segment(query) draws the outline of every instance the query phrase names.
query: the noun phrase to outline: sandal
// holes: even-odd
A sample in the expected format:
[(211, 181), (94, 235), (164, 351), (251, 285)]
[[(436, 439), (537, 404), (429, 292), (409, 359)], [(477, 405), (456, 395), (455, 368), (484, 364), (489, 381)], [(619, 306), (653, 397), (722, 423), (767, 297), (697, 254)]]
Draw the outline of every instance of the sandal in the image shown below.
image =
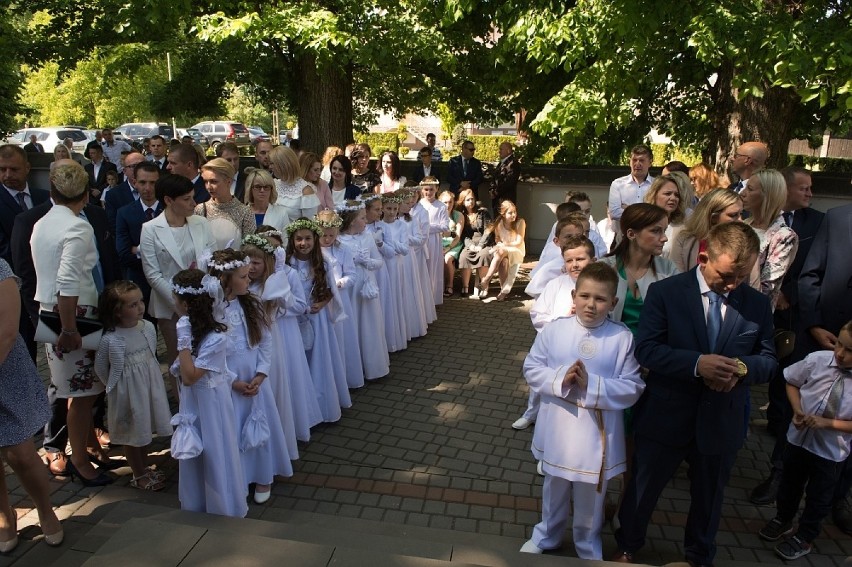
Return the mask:
[(164, 481), (154, 479), (149, 472), (138, 477), (134, 477), (129, 483), (131, 487), (143, 490), (157, 491), (162, 490), (165, 486)]
[(504, 301), (509, 294), (509, 292), (503, 291), (501, 291), (498, 295), (496, 299), (498, 301)]
[(161, 482), (165, 481), (166, 477), (165, 473), (151, 467), (147, 467), (147, 476), (156, 481)]
[(449, 287), (445, 288), (444, 297), (452, 297), (454, 293), (453, 288)]

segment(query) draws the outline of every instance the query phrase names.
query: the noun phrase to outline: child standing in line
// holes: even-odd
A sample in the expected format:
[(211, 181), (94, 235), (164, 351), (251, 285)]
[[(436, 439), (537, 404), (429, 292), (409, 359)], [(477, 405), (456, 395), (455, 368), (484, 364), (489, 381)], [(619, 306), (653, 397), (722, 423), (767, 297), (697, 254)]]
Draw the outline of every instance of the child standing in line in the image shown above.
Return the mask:
[[(794, 560), (810, 553), (813, 547), (813, 540), (820, 534), (822, 520), (830, 513), (835, 488), (852, 445), (852, 321), (848, 321), (839, 331), (834, 351), (825, 350), (812, 353), (803, 360), (786, 368), (784, 372), (787, 394), (793, 409), (793, 418), (787, 434), (788, 445), (785, 452), (783, 473), (778, 492), (776, 517), (769, 521), (759, 532), (761, 538), (767, 541), (785, 540), (775, 547), (775, 553), (785, 560)], [(792, 524), (803, 494), (806, 494), (805, 506), (794, 534)]]
[(560, 251), (558, 255), (553, 255), (550, 260), (544, 260), (544, 252), (536, 267), (536, 274), (531, 276), (530, 282), (525, 289), (525, 293), (535, 299), (541, 294), (549, 282), (563, 272), (563, 266), (562, 247), (567, 239), (571, 237), (588, 237), (589, 223), (580, 212), (570, 214), (557, 222), (554, 237), (545, 249)]
[(146, 466), (146, 449), (155, 435), (172, 435), (171, 413), (156, 353), (156, 332), (152, 323), (143, 319), (145, 305), (140, 288), (132, 281), (120, 280), (107, 285), (100, 298), (99, 313), (106, 331), (102, 338), (96, 355), (94, 370), (98, 377), (106, 386), (108, 418), (112, 443), (123, 446), (127, 461), (133, 473), (130, 485), (135, 488), (156, 491), (163, 489), (165, 475)]
[[(286, 378), (288, 391), (282, 390), (277, 393), (276, 400), (280, 412), (284, 412), (291, 405), (296, 438), (300, 441), (309, 442), (311, 428), (323, 421), (297, 320), (306, 310), (308, 305), (297, 273), (285, 261), (285, 252), (281, 245), (281, 233), (272, 227), (262, 226), (254, 236), (263, 240), (259, 245), (267, 244), (264, 248), (248, 246), (247, 254), (253, 259), (249, 272), (250, 289), (269, 306), (269, 312), (278, 332), (276, 337), (273, 332), (274, 352), (282, 354), (277, 361)], [(298, 459), (298, 452), (291, 449), (291, 459)]]
[[(218, 277), (225, 294), (225, 302), (222, 314), (230, 344), (226, 360), (229, 369), (237, 375), (231, 385), (237, 426), (240, 432), (240, 453), (246, 483), (255, 484), (254, 501), (260, 505), (269, 500), (274, 476), (292, 476), (293, 472), (283, 428), (270, 384), (267, 380), (272, 362), (272, 343), (267, 316), (259, 299), (249, 292), (249, 270), (251, 262), (242, 252), (228, 248), (214, 252), (208, 267), (210, 275)], [(253, 429), (256, 424), (266, 422), (269, 435), (262, 435)]]
[(429, 264), (430, 257), (428, 243), (430, 235), (430, 221), (429, 214), (421, 203), (421, 190), (419, 186), (411, 188), (408, 204), (410, 205), (409, 214), (412, 223), (418, 227), (412, 230), (412, 244), (417, 264), (423, 268), (418, 270), (418, 275), (420, 279), (420, 287), (426, 315), (427, 325), (432, 323), (437, 319), (437, 315), (434, 300)]
[(337, 209), (342, 218), (339, 240), (342, 245), (350, 250), (356, 267), (357, 275), (356, 285), (343, 291), (349, 293), (358, 326), (358, 336), (365, 338), (359, 341), (361, 360), (366, 380), (373, 380), (386, 376), (389, 372), (389, 358), (384, 329), (384, 315), (375, 274), (384, 263), (371, 234), (366, 232), (366, 209), (361, 201), (348, 201)]
[(341, 351), (332, 325), (344, 315), (339, 302), (335, 297), (336, 288), (331, 271), (321, 252), (318, 240), (322, 235), (322, 229), (313, 221), (303, 217), (286, 226), (288, 240), (286, 250), (287, 262), (296, 272), (307, 301), (306, 311), (298, 319), (303, 338), (303, 343), (324, 422), (337, 422), (342, 416), (341, 408), (352, 407)]
[[(530, 312), (533, 325), (537, 332), (541, 332), (546, 324), (560, 317), (566, 317), (574, 315), (573, 293), (578, 276), (585, 267), (596, 260), (593, 255), (594, 247), (590, 240), (582, 236), (572, 236), (565, 239), (563, 246), (563, 273), (549, 282), (544, 291), (536, 300)], [(524, 414), (512, 424), (513, 429), (524, 430), (537, 420), (540, 404), (540, 397), (535, 391), (530, 390), (527, 408)]]
[(449, 218), (446, 206), (436, 199), (437, 190), (439, 183), (436, 178), (430, 176), (423, 179), (421, 183), (422, 198), (419, 205), (428, 213), (429, 225), (429, 231), (426, 243), (428, 258), (428, 265), (433, 301), (435, 306), (443, 304), (444, 262), (443, 249), (441, 239), (441, 234), (449, 230)]
[[(422, 286), (423, 276), (428, 283), (428, 268), (418, 249), (422, 250), (426, 239), (421, 235), (419, 225), (410, 214), (412, 202), (415, 197), (412, 191), (404, 189), (398, 192), (399, 198), (399, 209), (398, 214), (400, 222), (402, 243), (409, 251), (408, 255), (402, 255), (402, 286), (405, 294), (407, 335), (412, 338), (424, 336), (427, 332), (428, 319)], [(430, 305), (433, 312), (435, 305)], [(430, 289), (429, 298), (432, 298)]]
[(530, 278), (534, 277), (543, 266), (559, 256), (559, 250), (549, 245), (557, 235), (556, 229), (559, 222), (575, 212), (581, 212), (580, 206), (575, 203), (570, 203), (566, 201), (558, 205), (555, 210), (556, 220), (553, 224), (548, 236), (545, 240), (545, 244), (540, 256), (537, 264), (531, 271), (529, 275)]
[(375, 272), (375, 276), (384, 318), (384, 328), (388, 351), (393, 352), (404, 350), (408, 345), (400, 322), (399, 305), (393, 298), (388, 263), (394, 261), (396, 253), (392, 245), (385, 245), (385, 235), (381, 221), (383, 209), (382, 194), (364, 196), (366, 219), (366, 233), (373, 237), (376, 247), (383, 259), (383, 263)]
[(379, 224), (384, 240), (384, 248), (389, 251), (393, 251), (393, 255), (387, 255), (385, 263), (387, 268), (390, 285), (385, 303), (393, 302), (397, 317), (394, 322), (396, 327), (395, 331), (402, 339), (404, 349), (411, 338), (407, 328), (405, 292), (403, 285), (402, 265), (405, 257), (409, 253), (407, 229), (397, 220), (399, 205), (399, 196), (395, 193), (385, 193), (382, 199), (382, 220)]
[(248, 488), (240, 461), (237, 423), (231, 395), (231, 383), (236, 376), (228, 368), (226, 357), (229, 346), (225, 325), (214, 318), (214, 309), (221, 309), (223, 294), (218, 278), (206, 275), (196, 268), (179, 271), (172, 279), (175, 299), (175, 310), (181, 317), (176, 324), (178, 357), (171, 369), (173, 375), (180, 379), (180, 412), (173, 419), (179, 427), (192, 427), (198, 429), (203, 451), (179, 459), (179, 499), (184, 510), (239, 517), (244, 517), (248, 510), (247, 502)]
[(582, 270), (573, 293), (576, 315), (551, 321), (538, 335), (524, 363), (524, 374), (531, 388), (541, 395), (542, 403), (532, 444), (533, 455), (540, 461), (545, 475), (542, 498), (542, 521), (535, 526), (531, 539), (522, 546), (520, 552), (537, 553), (560, 547), (573, 497), (573, 538), (577, 554), (581, 559), (602, 560), (601, 528), (604, 520), (604, 504), (608, 480), (626, 470), (625, 438), (622, 411), (636, 402), (645, 388), (635, 359), (633, 335), (625, 326), (606, 318), (616, 303), (617, 274), (608, 266), (595, 262)]
[(335, 283), (339, 291), (338, 295), (346, 318), (334, 325), (345, 367), (347, 384), (351, 390), (364, 386), (364, 371), (361, 359), (361, 350), (357, 316), (352, 304), (349, 289), (356, 285), (357, 274), (351, 251), (337, 240), (342, 220), (334, 211), (326, 210), (317, 213), (314, 220), (323, 229), (323, 235), (319, 238), (323, 256), (332, 268)]

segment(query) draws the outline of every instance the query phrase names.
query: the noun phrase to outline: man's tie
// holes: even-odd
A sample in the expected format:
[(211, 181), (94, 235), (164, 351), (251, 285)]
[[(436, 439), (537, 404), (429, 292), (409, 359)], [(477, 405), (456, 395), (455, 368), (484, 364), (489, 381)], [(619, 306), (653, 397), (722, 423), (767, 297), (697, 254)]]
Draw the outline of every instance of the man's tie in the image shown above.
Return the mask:
[(721, 314), (721, 308), (723, 296), (711, 290), (707, 294), (709, 305), (706, 322), (708, 341), (711, 353), (715, 352), (717, 340), (720, 334), (722, 321)]
[(16, 196), (17, 201), (22, 210), (23, 211), (27, 211), (28, 207), (25, 200), (25, 195), (26, 195), (24, 191), (19, 191)]
[(792, 228), (793, 215), (793, 211), (786, 211), (782, 213), (782, 216), (786, 225), (791, 228)]
[(463, 169), (463, 175), (467, 175), (468, 164), (468, 160), (464, 158), (462, 159)]
[(744, 184), (742, 180), (741, 181), (740, 179), (734, 188), (734, 192), (736, 193), (740, 193), (744, 187)]
[(147, 207), (145, 211), (146, 221), (149, 221), (153, 219), (155, 215), (154, 214), (154, 209), (150, 207)]
[(827, 397), (827, 400), (825, 408), (822, 414), (822, 417), (832, 419), (836, 417), (839, 410), (844, 391), (844, 384), (845, 376), (843, 372), (839, 371), (836, 379), (832, 385)]

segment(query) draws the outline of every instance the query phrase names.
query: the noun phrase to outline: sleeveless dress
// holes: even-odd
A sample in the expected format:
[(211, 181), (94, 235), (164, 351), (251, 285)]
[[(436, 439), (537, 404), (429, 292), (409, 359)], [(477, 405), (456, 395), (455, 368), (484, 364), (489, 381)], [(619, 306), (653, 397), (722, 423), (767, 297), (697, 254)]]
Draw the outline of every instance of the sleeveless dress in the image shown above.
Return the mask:
[[(45, 387), (19, 333), (7, 357), (0, 364), (0, 448), (16, 445), (30, 438), (51, 419), (52, 413), (49, 406)], [(14, 274), (6, 261), (0, 258), (0, 281), (13, 278), (20, 289), (20, 281)]]
[(383, 265), (383, 261), (372, 236), (366, 230), (357, 235), (341, 234), (338, 238), (339, 242), (350, 251), (356, 268), (356, 278), (354, 285), (345, 287), (343, 291), (348, 295), (355, 314), (362, 365), (365, 379), (372, 380), (385, 376), (389, 373), (389, 355), (384, 330), (384, 318), (383, 307), (378, 294), (375, 272)]
[[(260, 343), (253, 346), (249, 344), (247, 321), (242, 306), (237, 299), (226, 302), (225, 315), (226, 333), (230, 342), (227, 358), (228, 368), (235, 373), (235, 381), (250, 382), (257, 373), (267, 374), (267, 378), (261, 383), (256, 396), (246, 397), (232, 389), (231, 393), (240, 443), (240, 455), (246, 483), (272, 484), (275, 475), (288, 477), (294, 475), (287, 444), (269, 378), (272, 353), (271, 333), (264, 329)], [(269, 430), (269, 439), (260, 446), (252, 448), (246, 446), (246, 424), (253, 419), (265, 419)]]
[[(202, 453), (197, 457), (179, 460), (179, 499), (184, 510), (239, 517), (245, 517), (248, 510), (247, 502), (248, 488), (240, 458), (237, 423), (231, 395), (231, 384), (236, 375), (228, 369), (226, 358), (230, 345), (226, 334), (213, 332), (209, 334), (201, 341), (195, 361), (196, 367), (205, 369), (206, 373), (193, 386), (180, 385), (180, 413), (196, 416), (195, 424), (199, 430), (203, 445)], [(179, 375), (179, 364), (172, 365), (172, 374)]]

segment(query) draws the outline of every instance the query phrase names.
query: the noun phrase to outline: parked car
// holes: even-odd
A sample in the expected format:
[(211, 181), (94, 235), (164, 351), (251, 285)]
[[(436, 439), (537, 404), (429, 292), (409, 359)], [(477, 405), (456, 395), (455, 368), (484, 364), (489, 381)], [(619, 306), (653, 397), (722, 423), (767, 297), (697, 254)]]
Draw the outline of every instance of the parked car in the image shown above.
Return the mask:
[(262, 128), (255, 126), (248, 126), (248, 129), (250, 137), (250, 141), (252, 145), (256, 145), (260, 141), (271, 141), (271, 136), (266, 133)]
[(149, 138), (158, 134), (164, 138), (167, 143), (176, 136), (173, 129), (169, 124), (161, 123), (147, 122), (149, 123), (126, 123), (116, 128), (127, 142), (142, 142), (145, 138)]
[(177, 138), (180, 139), (187, 135), (193, 138), (193, 144), (199, 144), (205, 151), (210, 147), (210, 143), (207, 137), (198, 130), (194, 128), (177, 128)]
[(233, 142), (239, 147), (247, 146), (251, 145), (251, 140), (249, 132), (245, 125), (239, 122), (227, 121), (206, 121), (195, 124), (191, 128), (196, 129), (208, 139), (211, 148), (216, 149), (218, 145), (224, 142)]
[(77, 152), (83, 153), (89, 140), (83, 129), (61, 126), (59, 127), (42, 127), (21, 129), (6, 139), (7, 143), (15, 144), (22, 147), (30, 142), (30, 135), (37, 135), (37, 141), (41, 143), (46, 153), (52, 153), (57, 144), (61, 144), (66, 137), (70, 137), (73, 142), (73, 150)]

